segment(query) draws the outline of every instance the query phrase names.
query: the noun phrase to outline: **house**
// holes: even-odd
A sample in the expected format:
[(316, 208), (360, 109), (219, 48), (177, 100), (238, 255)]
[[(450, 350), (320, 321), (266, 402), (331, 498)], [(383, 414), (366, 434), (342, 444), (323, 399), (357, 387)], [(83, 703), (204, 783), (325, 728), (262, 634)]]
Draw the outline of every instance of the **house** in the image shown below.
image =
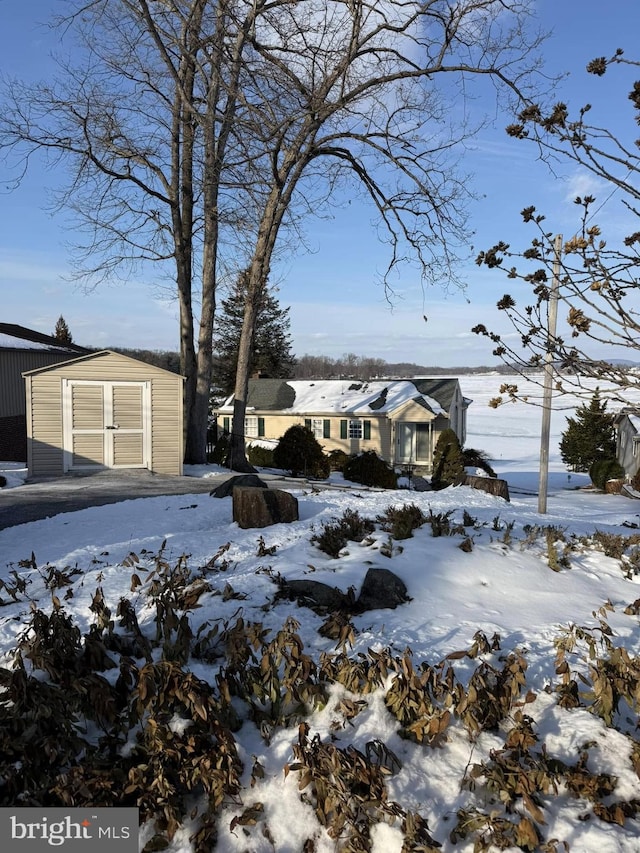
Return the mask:
[(163, 474), (182, 474), (183, 448), (183, 377), (116, 352), (105, 350), (25, 372), (26, 392), (27, 452), (29, 476), (54, 477), (69, 472), (88, 472), (106, 469), (140, 468)]
[[(441, 432), (449, 427), (454, 430), (461, 444), (466, 440), (466, 410), (471, 401), (463, 397), (458, 380), (454, 378), (425, 377), (411, 379), (382, 381), (257, 379), (249, 381), (245, 426), (246, 440), (278, 440), (291, 425), (304, 424), (310, 428), (326, 452), (338, 449), (350, 454), (373, 450), (392, 465), (412, 464), (430, 472), (435, 444)], [(217, 410), (218, 426), (230, 432), (233, 407), (232, 396)]]
[(25, 396), (25, 385), (22, 374), (26, 371), (58, 363), (89, 352), (87, 349), (73, 344), (62, 344), (55, 338), (15, 324), (0, 323), (0, 460), (26, 462), (26, 446), (27, 442)]
[(627, 480), (631, 480), (640, 468), (640, 410), (633, 408), (623, 408), (614, 418), (614, 427), (616, 434), (616, 459), (624, 469)]

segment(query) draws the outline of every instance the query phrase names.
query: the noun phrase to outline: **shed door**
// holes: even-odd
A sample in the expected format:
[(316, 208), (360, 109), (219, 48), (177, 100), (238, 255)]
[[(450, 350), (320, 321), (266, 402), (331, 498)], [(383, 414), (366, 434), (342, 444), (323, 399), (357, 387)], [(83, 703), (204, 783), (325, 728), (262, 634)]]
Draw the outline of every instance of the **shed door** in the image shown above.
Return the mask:
[(94, 468), (150, 468), (150, 382), (96, 382), (80, 380), (66, 380), (63, 394), (64, 416), (64, 470), (86, 470)]

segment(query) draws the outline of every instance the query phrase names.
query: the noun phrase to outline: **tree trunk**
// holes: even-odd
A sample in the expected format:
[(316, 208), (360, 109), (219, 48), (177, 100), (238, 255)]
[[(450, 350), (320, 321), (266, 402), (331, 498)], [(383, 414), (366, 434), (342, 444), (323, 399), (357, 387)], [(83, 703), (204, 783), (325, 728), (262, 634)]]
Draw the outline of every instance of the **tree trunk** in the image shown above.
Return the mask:
[(234, 405), (229, 453), (229, 466), (232, 470), (242, 472), (252, 472), (256, 470), (246, 459), (245, 428), (245, 420), (249, 372), (259, 297), (259, 284), (253, 282), (248, 275), (247, 289), (245, 297), (243, 323), (238, 350), (238, 359), (234, 397)]

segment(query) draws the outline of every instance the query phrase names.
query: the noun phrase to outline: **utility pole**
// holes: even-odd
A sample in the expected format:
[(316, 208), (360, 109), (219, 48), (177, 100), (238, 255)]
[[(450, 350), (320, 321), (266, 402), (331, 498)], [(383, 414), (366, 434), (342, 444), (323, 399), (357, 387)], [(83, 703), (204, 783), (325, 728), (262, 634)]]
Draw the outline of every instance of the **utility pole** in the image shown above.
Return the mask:
[(552, 285), (549, 297), (547, 341), (547, 350), (545, 357), (543, 395), (543, 408), (541, 434), (538, 509), (539, 514), (546, 514), (547, 508), (548, 475), (549, 459), (550, 429), (552, 406), (553, 360), (554, 354), (550, 345), (556, 334), (560, 267), (560, 262), (563, 240), (562, 235), (556, 235), (554, 243), (554, 259)]

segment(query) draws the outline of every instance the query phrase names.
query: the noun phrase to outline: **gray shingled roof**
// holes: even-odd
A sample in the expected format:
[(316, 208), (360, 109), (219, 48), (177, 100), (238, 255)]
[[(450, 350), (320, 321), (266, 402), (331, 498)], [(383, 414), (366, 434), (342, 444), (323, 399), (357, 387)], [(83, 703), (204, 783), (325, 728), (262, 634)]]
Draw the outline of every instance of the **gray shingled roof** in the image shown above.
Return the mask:
[(458, 379), (447, 377), (433, 377), (431, 378), (412, 378), (408, 381), (412, 382), (420, 393), (433, 398), (440, 404), (445, 411), (450, 411), (458, 383)]
[(289, 409), (295, 401), (295, 390), (283, 379), (270, 379), (249, 380), (247, 407), (262, 411)]

